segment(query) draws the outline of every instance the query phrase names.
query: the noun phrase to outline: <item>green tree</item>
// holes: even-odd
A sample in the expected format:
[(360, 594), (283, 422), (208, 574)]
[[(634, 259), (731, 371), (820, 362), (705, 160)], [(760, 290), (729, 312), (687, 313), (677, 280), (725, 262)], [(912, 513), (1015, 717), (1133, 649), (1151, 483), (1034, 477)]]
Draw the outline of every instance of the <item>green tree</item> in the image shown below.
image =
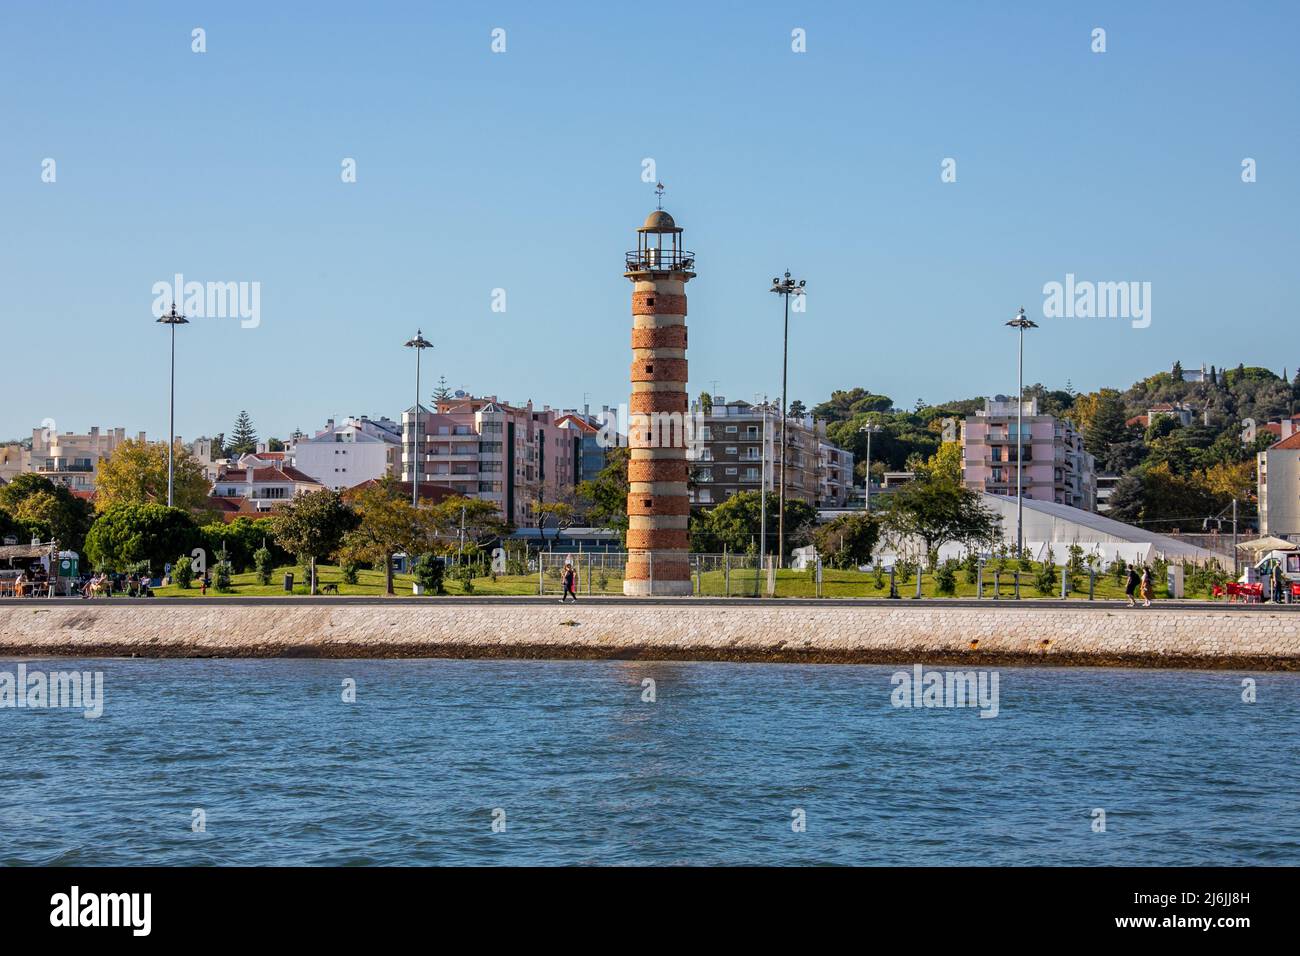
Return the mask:
[(593, 479), (581, 482), (577, 490), (578, 496), (587, 503), (586, 512), (589, 520), (600, 526), (617, 531), (625, 548), (628, 527), (627, 500), (629, 491), (628, 470), (631, 449), (624, 447), (612, 447), (607, 450), (605, 466)]
[(386, 594), (394, 594), (392, 567), (394, 555), (401, 550), (412, 556), (427, 548), (436, 533), (427, 527), (433, 523), (429, 508), (416, 508), (402, 491), (400, 485), (389, 475), (376, 482), (350, 491), (346, 498), (358, 514), (358, 525), (347, 533), (343, 541), (343, 552), (351, 558), (357, 558), (385, 568)]
[(250, 417), (246, 410), (241, 410), (232, 430), (229, 451), (232, 457), (238, 457), (244, 454), (256, 451), (257, 441), (257, 434)]
[(937, 550), (947, 542), (959, 542), (969, 548), (992, 543), (999, 533), (999, 516), (985, 506), (977, 493), (950, 481), (919, 479), (906, 484), (890, 497), (882, 512), (882, 520), (886, 529), (900, 538), (909, 537), (921, 540), (925, 555)]
[(147, 562), (153, 571), (160, 572), (165, 564), (176, 561), (179, 556), (189, 554), (199, 541), (198, 531), (190, 515), (184, 510), (156, 504), (114, 506), (100, 514), (86, 535), (86, 555), (92, 567), (103, 566), (124, 572), (131, 565)]
[(1119, 392), (1110, 388), (1104, 388), (1098, 393), (1094, 412), (1084, 437), (1085, 449), (1100, 462), (1105, 459), (1111, 445), (1124, 441), (1128, 436), (1127, 419), (1123, 399)]
[[(760, 492), (744, 491), (733, 495), (712, 508), (692, 515), (691, 540), (692, 550), (709, 552), (725, 550), (737, 553), (747, 553), (759, 537), (761, 528)], [(786, 499), (786, 555), (809, 535), (816, 518), (816, 509), (799, 499)], [(767, 516), (768, 548), (770, 553), (777, 541), (779, 497), (770, 493), (767, 497)]]
[(55, 539), (63, 550), (84, 551), (84, 538), (95, 516), (89, 503), (77, 497), (66, 487), (35, 473), (19, 473), (9, 483), (0, 486), (0, 509), (10, 520), (0, 522), (4, 533), (12, 533), (25, 538), (38, 537), (46, 541)]
[(842, 569), (857, 567), (869, 563), (879, 537), (879, 526), (874, 517), (859, 512), (839, 516), (831, 521), (816, 527), (813, 532), (813, 540), (818, 552), (829, 566)]
[[(128, 439), (115, 449), (111, 456), (100, 463), (96, 486), (95, 505), (100, 512), (121, 505), (155, 503), (164, 504), (167, 500), (168, 476), (168, 456), (166, 443), (152, 443)], [(173, 500), (175, 507), (188, 511), (204, 511), (210, 508), (210, 485), (200, 463), (177, 442), (174, 451)]]
[(276, 540), (286, 551), (299, 557), (310, 572), (310, 593), (315, 594), (316, 586), (315, 564), (328, 560), (339, 548), (345, 535), (356, 527), (358, 519), (356, 512), (345, 503), (338, 492), (324, 489), (315, 492), (301, 493), (274, 512), (271, 521)]

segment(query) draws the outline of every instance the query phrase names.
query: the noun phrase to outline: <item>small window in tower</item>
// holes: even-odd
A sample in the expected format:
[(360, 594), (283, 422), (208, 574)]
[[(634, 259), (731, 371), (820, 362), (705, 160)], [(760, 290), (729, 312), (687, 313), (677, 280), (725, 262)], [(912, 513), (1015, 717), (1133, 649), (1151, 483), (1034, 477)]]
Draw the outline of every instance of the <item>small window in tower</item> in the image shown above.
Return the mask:
[(653, 507), (653, 503), (652, 499), (643, 499), (643, 506), (647, 508)]
[(646, 301), (647, 306), (653, 307), (655, 303), (655, 299), (653, 297), (649, 297)]
[(654, 369), (653, 364), (646, 364), (645, 370), (647, 374), (653, 373)]

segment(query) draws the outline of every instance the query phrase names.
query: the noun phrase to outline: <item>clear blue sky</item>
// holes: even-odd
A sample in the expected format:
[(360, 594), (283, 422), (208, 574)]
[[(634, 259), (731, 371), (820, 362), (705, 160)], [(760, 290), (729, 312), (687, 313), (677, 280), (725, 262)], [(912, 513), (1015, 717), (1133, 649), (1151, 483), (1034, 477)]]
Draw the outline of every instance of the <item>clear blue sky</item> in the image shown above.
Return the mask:
[[(245, 407), (263, 436), (319, 427), (330, 414), (397, 415), (413, 398), (413, 358), (401, 344), (421, 326), (438, 348), (425, 354), (424, 380), (551, 405), (616, 404), (628, 396), (630, 293), (621, 260), (655, 197), (640, 177), (642, 158), (652, 157), (700, 274), (690, 285), (691, 387), (743, 398), (780, 389), (780, 309), (769, 280), (787, 266), (809, 283), (808, 310), (792, 322), (790, 397), (814, 404), (836, 388), (864, 385), (904, 404), (1015, 390), (1014, 337), (1002, 324), (1021, 304), (1041, 319), (1042, 285), (1074, 272), (1080, 279), (1152, 282), (1152, 326), (1138, 331), (1122, 320), (1047, 319), (1029, 341), (1026, 378), (1056, 387), (1123, 386), (1172, 362), (1300, 366), (1296, 302), (1300, 138), (1296, 3), (701, 3), (697, 4), (111, 3), (6, 4), (0, 24), (0, 377), (0, 439), (26, 434), (48, 416), (63, 430), (117, 426), (166, 434), (167, 334), (151, 320), (152, 284), (181, 271), (189, 280), (261, 282), (261, 326), (208, 318), (181, 330), (177, 429), (186, 438), (228, 429)], [(340, 182), (342, 158), (357, 159), (358, 183)], [(191, 53), (191, 28), (206, 29), (208, 53)], [(1241, 183), (1242, 158), (1258, 161), (1258, 183)], [(1107, 53), (1090, 52), (1092, 28), (1107, 29)], [(944, 157), (957, 159), (957, 183), (939, 182)], [(507, 30), (507, 53), (490, 52), (492, 28)], [(44, 158), (57, 160), (57, 183), (40, 182)], [(790, 50), (794, 27), (807, 30), (807, 53)], [(489, 309), (496, 287), (508, 291), (505, 315)]]

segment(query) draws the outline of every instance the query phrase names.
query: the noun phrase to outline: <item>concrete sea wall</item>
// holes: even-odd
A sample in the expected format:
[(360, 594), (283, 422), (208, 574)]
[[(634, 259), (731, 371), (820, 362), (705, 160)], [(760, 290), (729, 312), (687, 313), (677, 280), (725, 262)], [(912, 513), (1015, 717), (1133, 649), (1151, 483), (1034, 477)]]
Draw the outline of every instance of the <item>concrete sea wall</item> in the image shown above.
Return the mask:
[(593, 601), (559, 607), (555, 602), (476, 603), (466, 599), (360, 604), (235, 604), (231, 602), (0, 604), (0, 658), (25, 656), (198, 657), (396, 657), (703, 660), (844, 663), (959, 663), (1275, 669), (1300, 671), (1300, 613), (1282, 610), (1163, 607), (1135, 610), (1118, 605), (970, 607), (936, 601), (923, 604), (856, 605), (678, 601), (634, 605)]

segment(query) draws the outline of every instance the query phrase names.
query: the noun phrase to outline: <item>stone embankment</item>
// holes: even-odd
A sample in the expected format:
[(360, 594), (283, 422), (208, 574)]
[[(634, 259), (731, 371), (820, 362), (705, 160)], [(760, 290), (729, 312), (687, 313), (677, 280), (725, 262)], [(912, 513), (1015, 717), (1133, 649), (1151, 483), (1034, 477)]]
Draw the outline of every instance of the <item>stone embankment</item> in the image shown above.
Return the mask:
[(0, 606), (0, 656), (221, 657), (638, 659), (844, 663), (904, 663), (1019, 664), (1300, 670), (1300, 611), (1173, 606), (1134, 610), (1117, 604), (1062, 607), (949, 605), (941, 601), (879, 605), (679, 600), (648, 604), (591, 601), (562, 607), (551, 601), (493, 603), (453, 599), (407, 602), (270, 604), (221, 602), (131, 603), (7, 603)]

